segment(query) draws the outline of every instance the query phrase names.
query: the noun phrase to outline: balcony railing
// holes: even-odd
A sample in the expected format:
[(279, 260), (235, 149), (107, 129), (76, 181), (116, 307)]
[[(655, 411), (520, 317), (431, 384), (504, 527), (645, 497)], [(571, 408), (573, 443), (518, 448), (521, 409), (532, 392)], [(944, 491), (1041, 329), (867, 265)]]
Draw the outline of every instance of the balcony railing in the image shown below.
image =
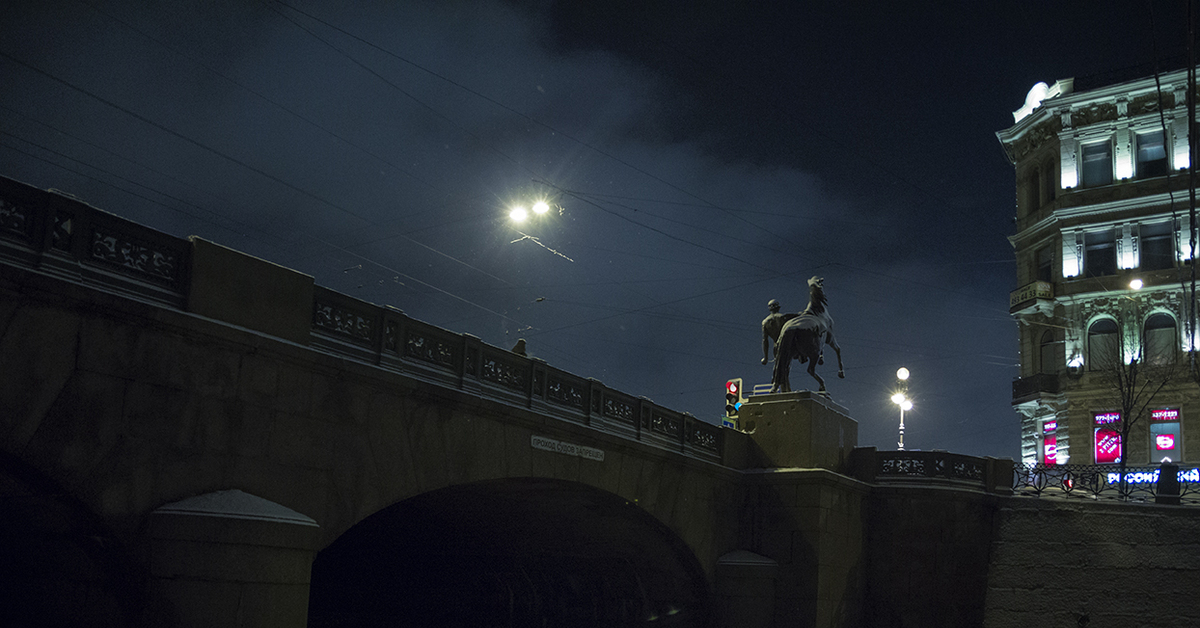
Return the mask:
[(1012, 386), (1012, 403), (1017, 404), (1035, 397), (1041, 393), (1056, 394), (1060, 392), (1060, 381), (1058, 376), (1054, 374), (1039, 374), (1028, 377), (1014, 379)]

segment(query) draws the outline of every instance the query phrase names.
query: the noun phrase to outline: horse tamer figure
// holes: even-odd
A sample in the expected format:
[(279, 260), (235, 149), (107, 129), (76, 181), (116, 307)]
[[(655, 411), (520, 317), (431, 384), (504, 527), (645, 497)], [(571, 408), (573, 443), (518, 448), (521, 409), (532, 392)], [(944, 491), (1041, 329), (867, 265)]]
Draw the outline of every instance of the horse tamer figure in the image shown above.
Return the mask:
[(839, 346), (834, 337), (832, 320), (827, 309), (827, 299), (823, 287), (823, 278), (815, 276), (808, 280), (810, 299), (808, 306), (800, 315), (787, 322), (782, 329), (777, 343), (778, 353), (774, 369), (771, 392), (791, 392), (789, 374), (791, 359), (799, 359), (801, 363), (808, 362), (807, 372), (819, 383), (819, 392), (827, 394), (824, 380), (815, 372), (816, 366), (823, 361), (821, 353), (821, 343), (828, 344), (835, 351), (838, 361), (838, 378), (845, 378)]

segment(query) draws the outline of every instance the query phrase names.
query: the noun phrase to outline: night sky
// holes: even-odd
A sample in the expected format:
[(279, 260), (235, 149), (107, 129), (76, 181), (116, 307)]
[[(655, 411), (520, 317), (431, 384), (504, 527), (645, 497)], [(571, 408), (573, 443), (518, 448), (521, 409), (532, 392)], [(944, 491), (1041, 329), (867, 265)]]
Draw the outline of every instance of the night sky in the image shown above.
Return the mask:
[[(722, 416), (724, 381), (770, 382), (761, 358), (760, 323), (772, 297), (794, 312), (807, 305), (806, 278), (823, 275), (846, 366), (846, 380), (828, 363), (820, 369), (832, 395), (859, 423), (859, 444), (894, 449), (899, 412), (889, 399), (897, 367), (909, 367), (915, 407), (905, 418), (907, 447), (1018, 458), (1018, 422), (1009, 402), (1019, 357), (1007, 296), (1017, 286), (1012, 251), (1014, 176), (993, 133), (1009, 126), (1033, 83), (1094, 76), (1167, 59), (1183, 50), (1185, 33), (1179, 2), (634, 2), (276, 1), (122, 2), (11, 0), (0, 5), (0, 173), (42, 188), (59, 189), (103, 209), (177, 236), (196, 235), (315, 276), (316, 283), (505, 348), (525, 337), (530, 354), (563, 369), (715, 423)], [(508, 220), (511, 205), (547, 199), (553, 211), (519, 226)], [(792, 369), (793, 389), (815, 385), (798, 363)]]

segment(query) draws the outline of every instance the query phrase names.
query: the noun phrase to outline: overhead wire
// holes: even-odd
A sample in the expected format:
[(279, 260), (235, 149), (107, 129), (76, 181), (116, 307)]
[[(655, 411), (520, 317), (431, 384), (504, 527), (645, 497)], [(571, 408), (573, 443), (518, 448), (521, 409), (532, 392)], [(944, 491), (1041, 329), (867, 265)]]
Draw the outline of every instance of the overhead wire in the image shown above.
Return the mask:
[[(698, 298), (704, 296), (709, 296), (716, 293), (723, 292), (724, 290), (719, 291), (711, 292), (699, 295), (696, 295), (675, 301), (670, 302), (658, 305), (659, 306), (651, 306), (654, 307), (659, 307), (665, 305), (671, 305), (678, 302), (685, 301), (691, 298)], [(366, 258), (362, 256), (358, 256), (358, 258), (363, 260), (368, 261), (374, 264), (375, 262)], [(489, 310), (490, 313), (499, 315), (504, 317), (505, 315)], [(339, 247), (339, 251), (340, 250), (347, 253), (351, 253), (343, 248)], [(636, 313), (640, 310), (635, 310), (626, 313)], [(770, 280), (776, 277), (770, 277), (772, 278), (765, 279), (762, 281)], [(648, 226), (644, 225), (638, 225), (643, 227), (650, 228)], [(747, 260), (736, 260), (744, 263)], [(903, 280), (902, 278), (894, 278), (892, 279)], [(429, 286), (432, 288), (436, 289), (435, 287)], [(640, 308), (644, 310), (648, 308)], [(709, 204), (704, 206), (710, 206)], [(667, 235), (664, 232), (663, 235)], [(394, 270), (393, 268), (388, 270)], [(611, 318), (610, 316), (605, 318)], [(514, 320), (509, 318), (508, 320)], [(583, 322), (578, 324), (584, 324)], [(565, 329), (564, 327), (559, 329)], [(609, 213), (614, 213), (610, 211)], [(790, 274), (795, 274), (794, 272)], [(885, 274), (881, 276), (886, 276)]]

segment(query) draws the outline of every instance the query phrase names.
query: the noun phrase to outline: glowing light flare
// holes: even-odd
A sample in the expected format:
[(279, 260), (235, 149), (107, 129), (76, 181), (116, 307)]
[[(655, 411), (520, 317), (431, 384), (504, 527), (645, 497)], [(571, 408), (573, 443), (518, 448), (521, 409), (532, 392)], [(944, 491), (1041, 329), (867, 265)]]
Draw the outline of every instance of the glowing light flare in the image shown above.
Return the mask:
[(1129, 285), (1131, 289), (1136, 290), (1140, 290), (1144, 285), (1142, 280), (1136, 278), (1131, 281)]
[(910, 411), (913, 407), (911, 400), (905, 399), (899, 404), (901, 409), (905, 411)]
[(548, 212), (550, 208), (548, 204), (544, 201), (539, 201), (534, 204), (532, 208), (535, 213), (539, 215), (542, 215)]
[(891, 396), (891, 401), (896, 404), (899, 405), (903, 404), (906, 400), (905, 394), (898, 392)]
[(904, 367), (900, 367), (896, 372), (896, 376), (899, 380), (903, 381), (909, 379), (910, 373), (908, 369)]
[(528, 212), (523, 206), (518, 206), (513, 208), (512, 208), (509, 214), (510, 219), (518, 223), (524, 222), (528, 217)]

